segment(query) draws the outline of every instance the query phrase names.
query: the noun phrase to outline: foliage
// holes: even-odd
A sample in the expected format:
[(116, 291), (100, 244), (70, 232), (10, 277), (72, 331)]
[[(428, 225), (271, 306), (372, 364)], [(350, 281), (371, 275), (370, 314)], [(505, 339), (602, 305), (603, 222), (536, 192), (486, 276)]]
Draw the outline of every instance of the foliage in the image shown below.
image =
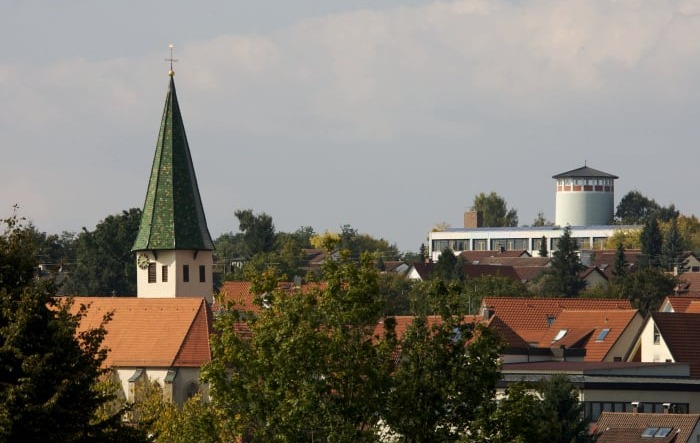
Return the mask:
[[(289, 294), (274, 290), (277, 281), (268, 274), (255, 283), (257, 290), (270, 293), (271, 308), (263, 310), (258, 316), (244, 318), (235, 310), (224, 312), (217, 321), (217, 328), (221, 333), (212, 339), (213, 360), (204, 370), (205, 378), (209, 381), (214, 405), (221, 410), (227, 428), (239, 436), (248, 435), (250, 442), (301, 441), (373, 441), (373, 428), (378, 419), (378, 410), (390, 368), (392, 346), (385, 346), (383, 338), (375, 341), (373, 335), (383, 307), (377, 276), (371, 258), (366, 254), (357, 265), (345, 253), (339, 261), (328, 260), (324, 265), (324, 287)], [(237, 333), (242, 319), (253, 335), (248, 338)]]
[(615, 249), (620, 243), (627, 249), (640, 249), (641, 242), (640, 240), (641, 230), (637, 229), (616, 229), (614, 233), (605, 241), (605, 249)]
[(453, 281), (463, 281), (465, 277), (464, 270), (463, 272), (464, 260), (460, 257), (456, 256), (452, 250), (447, 248), (442, 251), (438, 260), (434, 265), (431, 277), (433, 279), (438, 279), (446, 282)]
[(641, 268), (658, 267), (661, 263), (661, 256), (663, 239), (657, 219), (653, 217), (649, 217), (646, 221), (640, 235), (641, 250), (637, 265)]
[(642, 268), (635, 272), (630, 273), (620, 278), (616, 278), (613, 283), (617, 293), (623, 294), (631, 300), (633, 306), (639, 310), (642, 315), (652, 312), (657, 310), (665, 296), (672, 294), (677, 282), (673, 276), (669, 275), (659, 268)]
[(544, 437), (545, 432), (544, 425), (541, 420), (532, 418), (539, 417), (540, 400), (534, 393), (530, 384), (523, 382), (516, 382), (508, 387), (505, 392), (506, 396), (496, 405), (492, 405), (491, 411), (482, 415), (479, 420), (479, 431), (476, 438), (477, 443), (510, 443), (514, 442), (523, 443), (537, 443), (547, 441)]
[(684, 241), (678, 228), (677, 219), (673, 218), (669, 223), (669, 226), (664, 235), (661, 250), (661, 264), (663, 268), (669, 271), (676, 269), (680, 272), (682, 271), (684, 266), (683, 261), (683, 254), (685, 250), (684, 245)]
[(549, 256), (549, 252), (547, 246), (547, 238), (543, 235), (540, 241), (540, 246), (538, 251), (539, 257), (547, 257)]
[(643, 225), (648, 218), (656, 218), (661, 221), (667, 222), (679, 216), (679, 212), (672, 203), (669, 207), (660, 206), (656, 201), (643, 195), (637, 190), (633, 190), (621, 198), (616, 210), (615, 216), (619, 223), (630, 225)]
[(622, 242), (617, 244), (614, 260), (613, 269), (612, 273), (614, 277), (619, 278), (624, 277), (627, 273), (627, 269), (628, 263), (626, 259), (624, 246)]
[(387, 425), (400, 435), (398, 441), (408, 443), (454, 442), (467, 433), (480, 410), (491, 401), (495, 393), (495, 386), (500, 377), (499, 370), (499, 354), (502, 349), (500, 338), (491, 330), (480, 324), (464, 323), (461, 315), (442, 316), (440, 323), (430, 325), (426, 317), (416, 316), (400, 342), (401, 356), (400, 364), (393, 374), (383, 416)]
[(518, 220), (517, 211), (513, 209), (508, 210), (505, 200), (493, 191), (487, 195), (483, 192), (475, 196), (471, 210), (481, 212), (483, 216), (483, 227), (514, 227), (518, 225)]
[(120, 414), (99, 415), (100, 408), (113, 398), (98, 382), (105, 373), (101, 366), (108, 352), (101, 346), (106, 332), (104, 326), (111, 316), (104, 315), (100, 327), (76, 333), (82, 320), (87, 314), (87, 307), (80, 306), (76, 314), (71, 314), (71, 301), (55, 299), (56, 287), (52, 281), (34, 279), (35, 259), (35, 247), (32, 230), (22, 225), (21, 220), (14, 216), (3, 221), (6, 228), (0, 240), (0, 442), (76, 442), (145, 441), (144, 435), (122, 425)]
[(585, 287), (586, 283), (578, 274), (585, 268), (582, 264), (578, 252), (578, 246), (576, 240), (571, 237), (571, 227), (567, 226), (557, 242), (557, 250), (552, 253), (552, 258), (550, 262), (550, 268), (545, 271), (544, 278), (543, 290), (545, 294), (558, 296), (575, 297)]
[(95, 230), (91, 232), (84, 228), (82, 232), (76, 237), (76, 265), (62, 291), (72, 295), (116, 295), (120, 296), (136, 294), (136, 267), (131, 249), (138, 233), (141, 216), (141, 210), (136, 207), (117, 215), (110, 215), (96, 225)]
[(565, 374), (556, 374), (551, 377), (540, 382), (537, 388), (538, 393), (541, 398), (540, 416), (545, 425), (545, 434), (540, 441), (544, 441), (556, 443), (570, 443), (583, 441), (586, 436), (587, 423), (584, 419), (583, 412), (584, 405), (579, 400), (577, 391)]
[(252, 208), (245, 210), (238, 210), (233, 213), (239, 219), (239, 229), (242, 234), (240, 248), (240, 252), (243, 257), (248, 258), (252, 257), (256, 254), (270, 252), (274, 249), (275, 241), (275, 228), (271, 217), (264, 213), (254, 215)]
[(535, 227), (553, 226), (555, 224), (554, 223), (547, 219), (542, 211), (539, 211), (536, 217), (533, 221), (532, 226)]

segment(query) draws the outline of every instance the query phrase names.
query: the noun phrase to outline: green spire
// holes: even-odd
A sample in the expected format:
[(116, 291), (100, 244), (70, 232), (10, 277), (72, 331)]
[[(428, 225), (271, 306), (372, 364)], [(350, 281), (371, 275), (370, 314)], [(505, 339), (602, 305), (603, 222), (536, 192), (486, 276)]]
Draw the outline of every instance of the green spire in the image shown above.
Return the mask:
[(171, 74), (165, 105), (139, 231), (132, 250), (213, 250), (214, 246), (208, 230), (180, 110), (176, 95), (174, 80)]

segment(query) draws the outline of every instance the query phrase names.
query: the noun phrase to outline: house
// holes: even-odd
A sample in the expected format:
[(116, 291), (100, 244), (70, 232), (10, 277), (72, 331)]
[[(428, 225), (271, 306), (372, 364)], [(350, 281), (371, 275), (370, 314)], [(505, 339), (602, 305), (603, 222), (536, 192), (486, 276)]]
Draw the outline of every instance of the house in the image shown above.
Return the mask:
[[(484, 265), (464, 264), (461, 269), (465, 276), (469, 278), (477, 278), (483, 276), (499, 276), (509, 278), (515, 281), (520, 281), (519, 277), (512, 266)], [(406, 274), (409, 279), (414, 280), (429, 280), (435, 268), (436, 263), (429, 262), (427, 263), (415, 263), (411, 265)]]
[(700, 441), (700, 414), (695, 413), (691, 414), (662, 413), (649, 413), (648, 412), (603, 412), (598, 419), (594, 431), (596, 443), (628, 443), (638, 442), (695, 443)]
[(88, 307), (88, 315), (82, 318), (78, 332), (99, 327), (105, 314), (112, 313), (112, 317), (105, 327), (107, 331), (102, 345), (109, 350), (104, 366), (111, 369), (111, 378), (122, 387), (122, 398), (131, 402), (138, 400), (139, 386), (149, 380), (161, 386), (165, 400), (181, 404), (200, 390), (199, 379), (200, 368), (211, 359), (209, 336), (213, 331), (213, 319), (211, 310), (203, 298), (178, 298), (74, 297), (71, 312), (75, 315), (82, 304)]
[(689, 365), (691, 377), (700, 378), (700, 335), (700, 314), (683, 312), (653, 312), (646, 320), (633, 353), (633, 360), (647, 362), (663, 362), (684, 363)]
[(670, 312), (693, 313), (700, 313), (700, 294), (696, 295), (667, 296), (662, 303), (659, 309), (659, 312)]

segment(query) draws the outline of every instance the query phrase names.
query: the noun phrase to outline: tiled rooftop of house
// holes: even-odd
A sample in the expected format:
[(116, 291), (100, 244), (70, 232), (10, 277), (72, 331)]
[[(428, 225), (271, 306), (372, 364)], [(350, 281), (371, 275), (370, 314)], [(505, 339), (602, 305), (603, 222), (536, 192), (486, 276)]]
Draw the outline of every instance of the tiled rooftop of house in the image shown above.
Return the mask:
[(668, 347), (673, 357), (674, 361), (679, 362), (690, 363), (691, 377), (700, 377), (700, 342), (697, 337), (700, 337), (700, 314), (688, 313), (682, 313), (654, 312), (651, 315), (664, 341)]
[(687, 443), (700, 419), (700, 414), (670, 414), (622, 412), (603, 412), (596, 423), (596, 432), (599, 436), (597, 442), (604, 443), (663, 442)]
[(76, 313), (82, 303), (89, 307), (87, 316), (81, 321), (80, 330), (98, 327), (104, 315), (113, 311), (113, 318), (106, 325), (107, 333), (102, 345), (110, 350), (105, 364), (108, 368), (113, 366), (160, 367), (199, 367), (211, 359), (209, 344), (209, 335), (212, 330), (212, 318), (204, 300), (200, 298), (131, 298), (109, 297), (75, 297), (71, 311)]

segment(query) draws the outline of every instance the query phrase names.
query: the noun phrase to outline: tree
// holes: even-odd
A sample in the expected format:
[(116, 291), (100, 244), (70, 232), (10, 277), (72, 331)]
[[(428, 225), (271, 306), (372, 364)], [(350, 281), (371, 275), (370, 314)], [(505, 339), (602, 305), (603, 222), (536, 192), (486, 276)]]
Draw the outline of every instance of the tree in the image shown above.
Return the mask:
[(659, 205), (652, 199), (647, 198), (637, 190), (633, 190), (623, 196), (616, 209), (615, 216), (620, 223), (628, 225), (636, 225), (643, 224), (647, 219), (655, 214), (659, 209)]
[(505, 396), (497, 405), (493, 404), (487, 413), (482, 414), (479, 420), (479, 431), (475, 440), (480, 443), (537, 443), (549, 440), (545, 439), (546, 425), (539, 419), (533, 419), (534, 415), (538, 417), (542, 401), (534, 394), (531, 384), (523, 382), (517, 382), (507, 387)]
[(587, 423), (584, 418), (583, 409), (584, 405), (579, 401), (577, 391), (565, 374), (554, 374), (553, 376), (540, 382), (537, 389), (539, 395), (542, 400), (540, 407), (541, 413), (537, 415), (545, 424), (545, 434), (540, 441), (544, 441), (556, 443), (573, 443), (582, 441), (586, 438)]
[(554, 295), (562, 295), (568, 297), (575, 297), (586, 285), (585, 281), (578, 274), (585, 268), (582, 264), (578, 252), (578, 246), (576, 240), (571, 237), (571, 229), (568, 225), (557, 242), (557, 250), (552, 253), (552, 258), (550, 262), (550, 268), (545, 272), (544, 279), (544, 289), (546, 293)]
[(464, 262), (461, 257), (457, 257), (451, 249), (446, 248), (442, 251), (438, 260), (434, 266), (431, 278), (435, 279), (439, 279), (446, 282), (455, 281), (463, 281), (465, 276), (463, 269)]
[(475, 196), (471, 210), (483, 213), (483, 227), (514, 227), (518, 225), (518, 220), (517, 211), (513, 209), (508, 210), (504, 199), (493, 191), (487, 195), (483, 192)]
[(662, 249), (662, 245), (663, 239), (657, 219), (653, 217), (649, 217), (646, 221), (640, 235), (641, 249), (638, 264), (640, 268), (652, 267), (656, 267), (660, 266)]
[(539, 211), (536, 218), (535, 219), (532, 224), (533, 227), (553, 226), (554, 223), (546, 219), (545, 214), (541, 211)]
[(628, 263), (626, 259), (625, 252), (624, 244), (621, 242), (619, 242), (616, 248), (613, 271), (612, 272), (615, 277), (618, 278), (624, 277), (627, 273), (627, 269)]
[(538, 252), (539, 256), (542, 257), (548, 257), (549, 255), (548, 249), (547, 246), (547, 238), (543, 235), (541, 238), (540, 242), (540, 246)]
[(119, 413), (100, 418), (96, 412), (111, 399), (111, 395), (100, 388), (99, 379), (107, 373), (101, 366), (108, 353), (101, 345), (106, 332), (104, 325), (110, 319), (109, 314), (104, 316), (100, 327), (78, 332), (81, 321), (87, 314), (87, 307), (81, 305), (76, 314), (71, 314), (71, 301), (60, 300), (55, 297), (56, 287), (52, 281), (34, 279), (35, 253), (31, 230), (21, 224), (21, 220), (14, 216), (3, 221), (6, 228), (0, 239), (0, 442), (22, 441), (27, 442), (127, 442), (146, 441), (145, 435), (123, 425)]
[(117, 215), (110, 215), (96, 225), (95, 230), (91, 232), (84, 228), (76, 240), (76, 265), (63, 289), (65, 293), (72, 295), (134, 295), (136, 291), (136, 267), (131, 249), (138, 232), (141, 219), (141, 210), (136, 207)]
[(383, 416), (388, 426), (400, 436), (400, 441), (408, 443), (456, 442), (472, 428), (480, 410), (493, 400), (496, 383), (500, 378), (499, 367), (499, 356), (502, 349), (500, 338), (491, 330), (480, 324), (465, 323), (461, 315), (442, 316), (440, 323), (430, 325), (425, 316), (416, 316), (400, 342), (400, 363), (393, 374)]
[[(391, 338), (375, 337), (375, 329), (380, 319), (384, 305), (372, 259), (366, 253), (357, 264), (345, 251), (338, 260), (326, 260), (323, 269), (324, 284), (315, 288), (287, 293), (276, 290), (277, 280), (267, 273), (255, 282), (254, 288), (260, 293), (267, 293), (271, 308), (264, 309), (257, 315), (244, 317), (236, 310), (226, 310), (217, 318), (217, 329), (221, 333), (212, 337), (212, 362), (203, 369), (204, 376), (210, 385), (213, 404), (220, 412), (226, 428), (251, 442), (287, 441), (292, 442), (325, 441), (349, 442), (374, 441), (374, 430), (391, 367), (393, 348)], [(239, 334), (242, 322), (251, 334)]]
[(255, 216), (251, 208), (246, 210), (238, 210), (234, 212), (239, 221), (239, 229), (242, 233), (241, 253), (245, 258), (252, 258), (255, 254), (260, 253), (270, 252), (274, 250), (275, 240), (275, 228), (271, 217), (264, 213)]
[(655, 268), (647, 267), (628, 274), (619, 279), (615, 279), (613, 285), (617, 290), (616, 292), (630, 298), (632, 305), (639, 310), (643, 316), (658, 309), (664, 297), (672, 293), (677, 284), (676, 279), (659, 268)]
[(678, 228), (677, 219), (673, 218), (670, 222), (670, 225), (665, 234), (664, 237), (661, 250), (661, 265), (668, 271), (676, 269), (679, 273), (683, 271), (683, 254), (685, 250), (683, 239)]

